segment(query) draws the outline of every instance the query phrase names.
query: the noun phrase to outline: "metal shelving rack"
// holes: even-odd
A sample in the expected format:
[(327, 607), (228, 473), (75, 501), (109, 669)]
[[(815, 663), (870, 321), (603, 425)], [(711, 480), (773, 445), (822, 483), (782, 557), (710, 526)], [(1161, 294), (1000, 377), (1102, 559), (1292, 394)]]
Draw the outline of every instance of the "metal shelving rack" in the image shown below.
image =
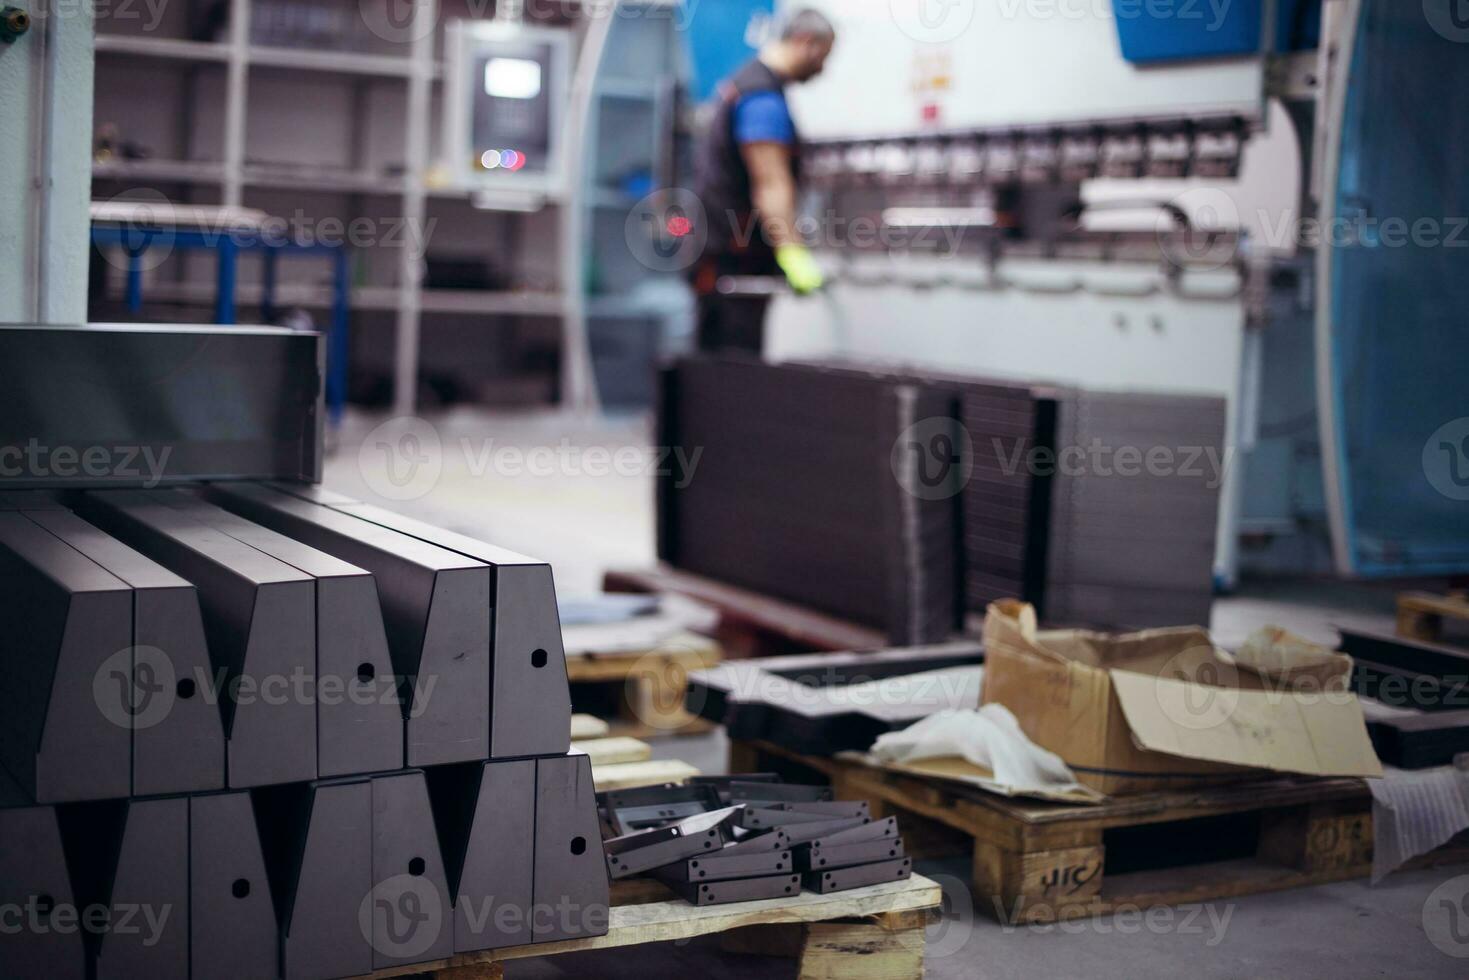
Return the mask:
[[(105, 80), (108, 64), (164, 61), (188, 68), (214, 66), (223, 71), (222, 150), (219, 161), (180, 159), (111, 160), (94, 164), (93, 179), (129, 183), (137, 187), (176, 186), (218, 190), (219, 205), (241, 207), (250, 189), (319, 191), (392, 202), (393, 215), (422, 228), (430, 199), (466, 198), (464, 190), (432, 186), (428, 178), (433, 159), (431, 136), (436, 81), (442, 72), (437, 49), (442, 32), (438, 0), (415, 0), (411, 23), (397, 25), (407, 39), (400, 54), (273, 47), (250, 43), (253, 0), (229, 0), (228, 28), (220, 41), (207, 41), (98, 31), (99, 78)], [(424, 289), (422, 256), (406, 246), (398, 249), (395, 284), (358, 286), (352, 290), (352, 309), (394, 314), (394, 410), (407, 415), (415, 410), (424, 313), (469, 314), (558, 318), (562, 321), (562, 406), (578, 412), (596, 411), (598, 402), (587, 337), (587, 318), (610, 305), (605, 299), (585, 296), (585, 256), (579, 245), (591, 221), (590, 208), (610, 206), (611, 197), (580, 180), (572, 180), (564, 199), (556, 200), (560, 288), (553, 292)], [(402, 133), (403, 174), (312, 172), (312, 168), (247, 163), (247, 128), (253, 70), (259, 69), (328, 74), (363, 79), (400, 80), (406, 87)], [(603, 10), (600, 16), (579, 18), (571, 28), (577, 41), (568, 152), (572, 161), (587, 160), (600, 99), (644, 95), (624, 91), (627, 82), (611, 82), (604, 92), (599, 76), (618, 11)], [(150, 286), (150, 295), (182, 302), (207, 301), (214, 284), (200, 280)], [(329, 289), (285, 282), (278, 288), (282, 301), (305, 306), (325, 305)], [(499, 16), (517, 17), (513, 0), (501, 0)], [(634, 0), (642, 6), (675, 4), (679, 0)], [(248, 303), (254, 287), (242, 285), (239, 298)]]

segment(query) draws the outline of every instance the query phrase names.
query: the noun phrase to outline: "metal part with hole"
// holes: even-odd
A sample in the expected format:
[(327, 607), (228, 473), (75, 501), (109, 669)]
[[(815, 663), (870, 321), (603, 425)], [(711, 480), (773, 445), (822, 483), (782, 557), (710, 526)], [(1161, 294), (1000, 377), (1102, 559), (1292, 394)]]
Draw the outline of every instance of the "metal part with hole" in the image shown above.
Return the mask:
[(217, 690), (227, 741), (227, 786), (237, 789), (309, 780), (317, 777), (315, 682), (315, 598), (312, 578), (164, 504), (149, 491), (87, 491), (74, 501), (83, 517), (191, 583), (198, 589), (212, 666), (210, 698)]
[(698, 906), (720, 905), (741, 902), (782, 898), (798, 896), (801, 891), (801, 876), (794, 874), (773, 875), (731, 880), (709, 883), (671, 884), (675, 891), (691, 904)]
[(375, 579), (369, 572), (207, 502), (193, 494), (170, 490), (156, 492), (158, 500), (313, 578), (316, 596), (315, 672), (317, 696), (317, 762), (319, 778), (397, 770), (404, 766), (404, 728)]
[(364, 503), (344, 503), (339, 499), (326, 505), (358, 518), (480, 562), (492, 568), (491, 706), (490, 758), (510, 758), (537, 755), (558, 755), (568, 752), (571, 706), (564, 651), (552, 572), (549, 564)]
[(491, 704), (488, 607), (491, 593), (491, 571), (485, 564), (322, 505), (257, 484), (210, 484), (205, 490), (206, 500), (372, 573), (377, 583), (390, 654), (403, 694), (407, 734), (406, 763), (412, 767), (488, 759), (492, 720), (486, 706)]
[(795, 851), (796, 869), (803, 871), (827, 870), (902, 858), (906, 856), (905, 846), (901, 838), (832, 845), (822, 845), (818, 842)]
[[(50, 922), (50, 910), (61, 907), (78, 907), (74, 898), (55, 807), (30, 805), (27, 794), (0, 768), (0, 905), (21, 910), (28, 918), (33, 908), (40, 922)], [(5, 938), (5, 970), (16, 977), (43, 976), (63, 980), (83, 980), (86, 974), (86, 957), (80, 931), (23, 929)]]
[(805, 887), (820, 894), (825, 894), (894, 881), (905, 880), (911, 877), (912, 861), (909, 857), (870, 864), (824, 871), (810, 871), (803, 875)]
[[(133, 591), (132, 643), (133, 647), (132, 679), (128, 693), (132, 707), (132, 795), (148, 796), (217, 791), (225, 787), (225, 739), (219, 707), (201, 694), (210, 682), (211, 664), (196, 587), (157, 563), (68, 510), (25, 510), (25, 516), (128, 585)], [(162, 699), (156, 706), (142, 700), (150, 697)]]
[(376, 970), (446, 958), (454, 953), (453, 907), (426, 781), (423, 771), (410, 771), (372, 778), (372, 893), (374, 905), (384, 910), (372, 916), (373, 965)]
[(535, 943), (605, 935), (609, 926), (609, 885), (604, 854), (598, 843), (601, 839), (590, 760), (582, 754), (537, 760), (535, 870), (533, 894), (533, 926)]
[(279, 933), (251, 798), (245, 793), (197, 795), (189, 800), (189, 924), (192, 976), (236, 980), (249, 980), (276, 975)]

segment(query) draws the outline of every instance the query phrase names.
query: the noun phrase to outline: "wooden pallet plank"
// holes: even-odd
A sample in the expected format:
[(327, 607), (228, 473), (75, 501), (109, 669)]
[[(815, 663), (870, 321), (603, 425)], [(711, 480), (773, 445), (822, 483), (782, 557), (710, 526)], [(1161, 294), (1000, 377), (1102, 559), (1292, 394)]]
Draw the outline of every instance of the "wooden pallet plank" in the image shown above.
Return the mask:
[(1420, 592), (1407, 592), (1398, 595), (1396, 627), (1397, 634), (1405, 638), (1436, 643), (1441, 638), (1443, 619), (1469, 620), (1469, 596), (1457, 592), (1443, 595)]
[[(680, 900), (611, 908), (609, 918), (609, 930), (606, 936), (467, 954), (451, 959), (373, 973), (373, 980), (437, 973), (444, 980), (462, 980), (452, 971), (520, 959), (692, 939), (748, 927), (847, 920), (865, 921), (875, 928), (909, 937), (916, 926), (921, 938), (922, 926), (943, 902), (939, 884), (915, 874), (908, 880), (821, 896), (806, 892), (794, 897), (696, 908)], [(917, 980), (922, 974), (910, 974), (901, 980)]]
[(607, 722), (594, 716), (586, 714), (574, 714), (571, 719), (571, 738), (572, 742), (605, 737), (609, 734), (609, 726)]
[(629, 737), (607, 737), (577, 741), (572, 747), (577, 751), (584, 753), (589, 757), (594, 767), (621, 764), (643, 762), (650, 760), (652, 755), (652, 747), (645, 742)]
[(650, 761), (618, 764), (593, 767), (593, 778), (596, 791), (601, 792), (680, 782), (701, 774), (698, 769), (680, 760), (654, 760)]
[[(899, 774), (846, 754), (836, 759), (811, 759), (765, 742), (731, 744), (731, 762), (749, 767), (730, 771), (760, 771), (783, 759), (829, 775), (839, 798), (868, 800), (875, 815), (899, 815), (900, 823), (917, 815), (926, 823), (966, 834), (971, 841), (977, 907), (1006, 921), (1045, 922), (1130, 908), (1196, 902), (1362, 877), (1370, 873), (1373, 853), (1372, 798), (1364, 780), (1273, 777), (1201, 788), (1112, 799), (1087, 807), (999, 797), (950, 781)], [(1257, 813), (1259, 833), (1254, 857), (1178, 865), (1157, 870), (1107, 874), (1109, 832), (1167, 824), (1185, 827), (1192, 821)], [(1422, 859), (1423, 866), (1462, 860), (1466, 852), (1452, 845)], [(1126, 852), (1126, 837), (1112, 841)]]

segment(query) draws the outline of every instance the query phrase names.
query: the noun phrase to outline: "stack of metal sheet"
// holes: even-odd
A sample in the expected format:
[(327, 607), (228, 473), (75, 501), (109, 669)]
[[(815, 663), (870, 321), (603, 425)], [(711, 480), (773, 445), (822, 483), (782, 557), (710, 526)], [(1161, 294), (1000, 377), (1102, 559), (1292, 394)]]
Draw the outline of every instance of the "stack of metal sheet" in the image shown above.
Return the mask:
[(588, 758), (569, 754), (570, 702), (552, 571), (544, 564), (320, 490), (323, 337), (271, 328), (0, 326), (0, 609), (0, 906), (21, 911), (0, 928), (0, 973), (15, 978), (324, 978), (352, 976), (489, 948), (605, 933), (609, 890)]
[(1052, 623), (1131, 628), (1209, 623), (1221, 488), (1225, 473), (1226, 404), (1221, 398), (1072, 391), (1063, 400), (1059, 413), (1044, 616)]
[(663, 376), (660, 444), (679, 448), (691, 466), (666, 468), (659, 481), (659, 555), (670, 564), (882, 629), (899, 645), (945, 640), (958, 625), (955, 513), (948, 494), (917, 495), (904, 487), (924, 480), (924, 460), (903, 451), (903, 436), (927, 419), (953, 417), (953, 394), (919, 385), (760, 362), (740, 357), (696, 357), (679, 362)]
[[(1048, 622), (1121, 628), (1208, 623), (1221, 487), (1225, 472), (1226, 403), (1218, 398), (1086, 392), (1039, 383), (968, 377), (901, 364), (834, 359), (773, 365), (746, 359), (700, 357), (682, 362), (667, 372), (661, 417), (663, 442), (698, 462), (688, 473), (670, 471), (660, 482), (660, 557), (676, 566), (887, 629), (897, 645), (944, 639), (952, 612), (981, 614), (997, 598), (1018, 597), (1035, 604)], [(841, 458), (835, 447), (854, 445), (866, 454)], [(915, 628), (913, 613), (929, 609), (924, 628)]]
[(956, 486), (960, 535), (956, 558), (961, 608), (982, 616), (990, 603), (998, 599), (1020, 597), (1043, 609), (1049, 537), (1052, 469), (1047, 462), (1054, 455), (1058, 401), (1067, 394), (1063, 389), (1036, 383), (959, 375), (903, 364), (851, 359), (827, 358), (810, 364), (823, 370), (911, 383), (949, 392), (955, 400), (957, 425), (950, 434), (932, 422), (918, 435), (919, 448), (934, 456), (947, 436), (968, 457), (961, 460), (964, 477)]

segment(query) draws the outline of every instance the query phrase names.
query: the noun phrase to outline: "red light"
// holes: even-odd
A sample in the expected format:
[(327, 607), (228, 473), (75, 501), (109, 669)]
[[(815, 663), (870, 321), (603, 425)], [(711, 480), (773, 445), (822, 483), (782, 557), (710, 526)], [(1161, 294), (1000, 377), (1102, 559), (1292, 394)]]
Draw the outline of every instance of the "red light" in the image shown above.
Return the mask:
[(692, 233), (693, 229), (693, 224), (687, 217), (679, 216), (669, 218), (666, 227), (670, 235), (677, 238), (685, 237)]

